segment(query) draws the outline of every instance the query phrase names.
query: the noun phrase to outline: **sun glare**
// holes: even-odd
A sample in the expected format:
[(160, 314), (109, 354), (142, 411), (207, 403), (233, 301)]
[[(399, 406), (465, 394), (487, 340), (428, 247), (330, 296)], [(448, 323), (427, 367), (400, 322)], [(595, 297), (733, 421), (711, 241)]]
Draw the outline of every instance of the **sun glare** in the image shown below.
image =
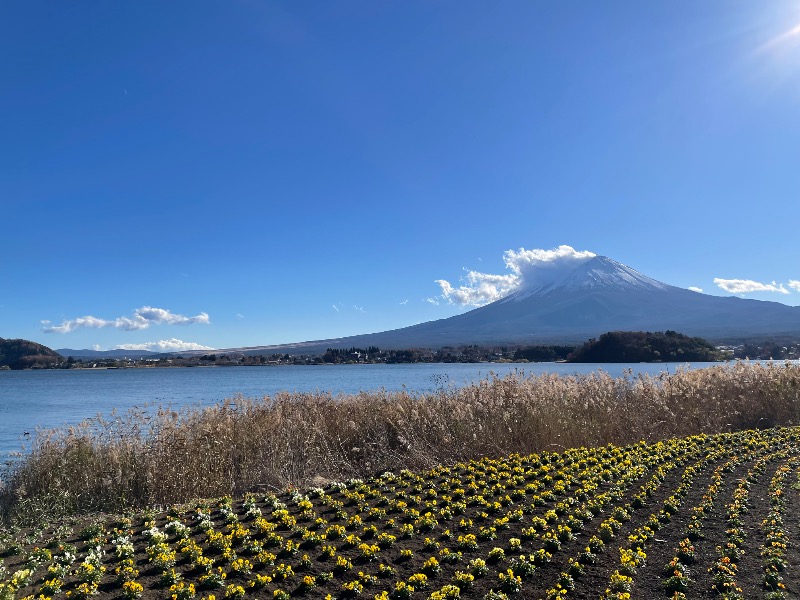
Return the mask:
[(762, 45), (758, 50), (760, 52), (784, 48), (789, 44), (796, 44), (800, 39), (800, 22), (788, 30), (774, 37)]
[(800, 36), (800, 23), (799, 23), (786, 32), (781, 36), (779, 36), (779, 40), (787, 40), (794, 37)]

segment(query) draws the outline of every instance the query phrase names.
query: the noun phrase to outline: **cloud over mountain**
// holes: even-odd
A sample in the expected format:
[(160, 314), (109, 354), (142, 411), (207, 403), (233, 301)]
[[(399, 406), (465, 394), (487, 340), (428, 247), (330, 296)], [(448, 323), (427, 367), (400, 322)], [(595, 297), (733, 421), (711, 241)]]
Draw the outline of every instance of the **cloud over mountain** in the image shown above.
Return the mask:
[(163, 324), (172, 325), (210, 324), (209, 314), (202, 312), (195, 316), (188, 317), (183, 315), (173, 313), (166, 309), (145, 306), (135, 310), (131, 317), (119, 317), (110, 320), (89, 316), (85, 316), (63, 321), (60, 325), (53, 325), (48, 321), (42, 321), (42, 331), (46, 333), (68, 333), (83, 328), (115, 328), (130, 331), (146, 329), (153, 325)]
[(462, 284), (457, 287), (444, 279), (436, 280), (442, 291), (441, 297), (452, 304), (480, 306), (493, 302), (519, 289), (540, 287), (557, 280), (580, 264), (592, 259), (597, 255), (589, 251), (578, 251), (566, 244), (550, 250), (532, 249), (506, 250), (502, 258), (506, 266), (511, 272), (506, 274), (489, 274), (471, 270), (461, 279)]
[(152, 342), (133, 344), (127, 344), (117, 345), (114, 349), (123, 350), (140, 350), (160, 352), (199, 350), (213, 350), (212, 347), (207, 346), (192, 342), (186, 342), (172, 337), (171, 339)]
[(771, 292), (786, 294), (790, 293), (782, 284), (778, 284), (774, 281), (768, 284), (766, 284), (751, 280), (739, 279), (727, 279), (715, 278), (714, 283), (723, 290), (732, 293)]
[(516, 275), (494, 275), (469, 270), (463, 280), (466, 284), (456, 287), (446, 280), (436, 280), (442, 291), (442, 297), (453, 304), (481, 306), (487, 304), (503, 297), (518, 287), (520, 278)]

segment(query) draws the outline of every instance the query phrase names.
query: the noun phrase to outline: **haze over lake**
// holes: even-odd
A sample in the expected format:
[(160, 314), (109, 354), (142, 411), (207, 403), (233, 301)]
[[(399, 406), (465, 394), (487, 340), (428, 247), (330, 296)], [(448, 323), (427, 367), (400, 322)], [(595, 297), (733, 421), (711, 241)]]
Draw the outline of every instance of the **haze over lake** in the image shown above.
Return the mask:
[[(426, 392), (449, 386), (461, 386), (488, 377), (493, 373), (500, 376), (519, 370), (531, 374), (550, 372), (562, 374), (587, 373), (601, 369), (616, 377), (629, 369), (635, 374), (673, 372), (682, 367), (680, 363), (635, 364), (491, 363), (470, 364), (458, 363), (418, 364), (389, 365), (345, 365), (210, 368), (157, 368), (98, 370), (0, 371), (0, 454), (20, 450), (28, 438), (24, 432), (34, 435), (37, 428), (49, 428), (76, 423), (99, 414), (108, 415), (113, 411), (122, 414), (135, 407), (162, 405), (177, 409), (189, 405), (210, 405), (238, 395), (257, 398), (282, 391), (297, 392), (329, 392), (336, 394), (382, 389)], [(700, 368), (720, 363), (695, 363), (691, 368)]]

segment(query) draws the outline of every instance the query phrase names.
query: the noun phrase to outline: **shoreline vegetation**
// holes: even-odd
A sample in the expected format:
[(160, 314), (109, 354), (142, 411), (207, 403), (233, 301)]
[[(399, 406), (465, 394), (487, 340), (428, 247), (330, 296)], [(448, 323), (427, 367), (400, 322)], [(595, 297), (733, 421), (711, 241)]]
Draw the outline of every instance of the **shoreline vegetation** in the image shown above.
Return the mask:
[(94, 356), (79, 355), (87, 351), (62, 350), (64, 356), (42, 345), (25, 340), (0, 340), (0, 370), (55, 369), (96, 369), (261, 366), (365, 364), (467, 363), (591, 362), (600, 364), (607, 363), (715, 362), (733, 359), (788, 360), (800, 358), (800, 342), (788, 339), (766, 340), (760, 343), (731, 343), (715, 346), (707, 340), (667, 330), (663, 332), (612, 331), (588, 340), (581, 345), (532, 345), (506, 344), (445, 346), (438, 348), (382, 349), (375, 347), (328, 348), (324, 353), (280, 353), (264, 354), (257, 350), (210, 351), (204, 354), (169, 353), (159, 354), (134, 351), (127, 357), (122, 350), (99, 352)]
[(800, 365), (736, 363), (668, 374), (613, 377), (601, 372), (574, 376), (513, 374), (489, 379), (461, 388), (443, 388), (431, 393), (377, 391), (338, 396), (323, 393), (281, 394), (260, 399), (235, 398), (213, 407), (147, 413), (141, 411), (107, 419), (99, 417), (77, 426), (37, 433), (29, 452), (6, 467), (0, 492), (0, 514), (6, 523), (103, 511), (116, 512), (207, 498), (318, 485), (354, 478), (368, 478), (385, 471), (426, 469), (487, 457), (654, 441), (697, 434), (709, 434), (800, 423)]

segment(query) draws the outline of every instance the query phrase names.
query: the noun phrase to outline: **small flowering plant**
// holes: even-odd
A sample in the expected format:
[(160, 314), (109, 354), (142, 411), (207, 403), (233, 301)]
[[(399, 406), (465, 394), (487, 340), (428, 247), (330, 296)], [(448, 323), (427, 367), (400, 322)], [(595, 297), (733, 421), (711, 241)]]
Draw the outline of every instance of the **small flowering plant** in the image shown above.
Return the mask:
[(127, 581), (123, 583), (121, 589), (121, 593), (122, 597), (126, 600), (135, 600), (141, 597), (142, 593), (145, 590), (141, 584), (134, 581)]

